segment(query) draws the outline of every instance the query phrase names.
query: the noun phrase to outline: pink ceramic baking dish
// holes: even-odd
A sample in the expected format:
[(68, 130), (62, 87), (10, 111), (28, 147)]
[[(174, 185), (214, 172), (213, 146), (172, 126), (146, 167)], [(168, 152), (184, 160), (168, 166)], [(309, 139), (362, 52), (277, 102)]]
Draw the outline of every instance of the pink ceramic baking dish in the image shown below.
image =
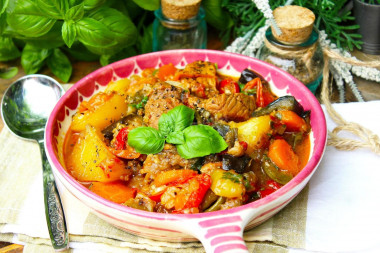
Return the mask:
[[(287, 73), (269, 64), (253, 58), (236, 54), (219, 51), (195, 50), (178, 50), (164, 51), (136, 56), (122, 60), (101, 68), (83, 78), (67, 91), (54, 108), (46, 125), (45, 142), (48, 158), (58, 185), (64, 188), (87, 206), (99, 217), (119, 228), (137, 235), (153, 239), (167, 241), (191, 241), (200, 240), (204, 246), (207, 252), (244, 252), (248, 251), (242, 237), (244, 229), (249, 229), (263, 222), (274, 215), (290, 202), (305, 186), (317, 168), (325, 150), (327, 134), (325, 116), (317, 99), (302, 83)], [(246, 68), (250, 68), (261, 74), (271, 85), (273, 91), (280, 96), (289, 94), (295, 97), (305, 110), (311, 110), (311, 125), (312, 129), (311, 142), (312, 151), (308, 162), (305, 168), (287, 184), (277, 191), (257, 201), (238, 207), (227, 210), (196, 214), (173, 214), (153, 213), (131, 208), (108, 201), (96, 195), (83, 186), (67, 173), (63, 166), (62, 150), (64, 137), (70, 125), (72, 116), (75, 112), (81, 101), (89, 99), (92, 95), (103, 89), (109, 82), (135, 74), (146, 68), (158, 67), (164, 64), (173, 63), (176, 67), (180, 68), (196, 60), (203, 60), (217, 63), (220, 71), (236, 74)]]

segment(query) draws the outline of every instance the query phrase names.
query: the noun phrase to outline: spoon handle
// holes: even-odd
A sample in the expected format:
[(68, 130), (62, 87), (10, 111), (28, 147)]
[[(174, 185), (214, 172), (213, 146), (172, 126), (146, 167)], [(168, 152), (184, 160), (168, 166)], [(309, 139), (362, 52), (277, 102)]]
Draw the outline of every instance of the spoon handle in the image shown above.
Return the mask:
[(43, 173), (44, 198), (46, 219), (53, 248), (56, 250), (62, 250), (67, 248), (68, 244), (68, 235), (66, 223), (62, 206), (58, 190), (57, 189), (51, 167), (47, 159), (46, 155), (43, 141), (38, 141), (42, 157)]

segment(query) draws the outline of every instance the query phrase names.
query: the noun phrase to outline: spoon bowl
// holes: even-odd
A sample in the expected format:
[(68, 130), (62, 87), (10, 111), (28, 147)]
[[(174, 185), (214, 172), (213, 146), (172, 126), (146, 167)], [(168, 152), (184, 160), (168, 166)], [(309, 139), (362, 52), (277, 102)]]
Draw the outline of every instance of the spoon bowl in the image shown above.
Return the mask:
[(29, 75), (19, 79), (10, 86), (6, 91), (3, 98), (1, 108), (3, 121), (10, 131), (22, 138), (26, 139), (43, 140), (45, 125), (51, 111), (60, 97), (63, 95), (64, 91), (60, 84), (50, 77), (42, 75)]
[(25, 76), (12, 83), (6, 91), (1, 103), (1, 113), (4, 124), (11, 132), (22, 139), (36, 141), (39, 145), (42, 157), (43, 171), (44, 190), (45, 210), (49, 232), (54, 250), (63, 249), (67, 248), (68, 240), (68, 236), (62, 207), (52, 172), (45, 153), (44, 142), (45, 125), (50, 114), (56, 103), (64, 93), (64, 90), (58, 82), (48, 76), (35, 74)]

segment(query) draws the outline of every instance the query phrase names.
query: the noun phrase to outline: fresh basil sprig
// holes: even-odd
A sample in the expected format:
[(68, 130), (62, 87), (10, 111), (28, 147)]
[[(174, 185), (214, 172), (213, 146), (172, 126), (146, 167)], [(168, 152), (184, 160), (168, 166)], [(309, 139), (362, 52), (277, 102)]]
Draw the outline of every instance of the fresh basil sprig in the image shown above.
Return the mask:
[(128, 135), (128, 145), (132, 146), (138, 152), (144, 154), (154, 154), (159, 152), (163, 149), (165, 142), (177, 145), (177, 150), (181, 157), (188, 159), (205, 156), (214, 153), (218, 153), (226, 149), (228, 145), (215, 129), (206, 125), (191, 125), (194, 119), (194, 111), (188, 107), (180, 105), (167, 112), (166, 114), (162, 114), (159, 120), (158, 126), (158, 130), (150, 127), (139, 127), (130, 131)]

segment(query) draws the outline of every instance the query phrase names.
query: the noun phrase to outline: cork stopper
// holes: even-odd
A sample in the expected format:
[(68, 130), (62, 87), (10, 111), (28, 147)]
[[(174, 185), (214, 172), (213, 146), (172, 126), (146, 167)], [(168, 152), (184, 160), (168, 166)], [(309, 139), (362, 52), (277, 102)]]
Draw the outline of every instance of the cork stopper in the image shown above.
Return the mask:
[(161, 6), (163, 15), (167, 18), (172, 19), (181, 20), (185, 20), (193, 17), (197, 15), (200, 7), (201, 1), (202, 0), (161, 0)]
[(274, 19), (277, 25), (280, 29), (282, 33), (281, 35), (278, 35), (273, 27), (271, 28), (273, 36), (279, 41), (285, 44), (299, 44), (305, 42), (309, 37), (312, 32), (313, 27), (315, 19), (314, 13), (310, 10), (304, 7), (293, 5), (286, 5), (288, 6), (277, 7), (273, 12)]

